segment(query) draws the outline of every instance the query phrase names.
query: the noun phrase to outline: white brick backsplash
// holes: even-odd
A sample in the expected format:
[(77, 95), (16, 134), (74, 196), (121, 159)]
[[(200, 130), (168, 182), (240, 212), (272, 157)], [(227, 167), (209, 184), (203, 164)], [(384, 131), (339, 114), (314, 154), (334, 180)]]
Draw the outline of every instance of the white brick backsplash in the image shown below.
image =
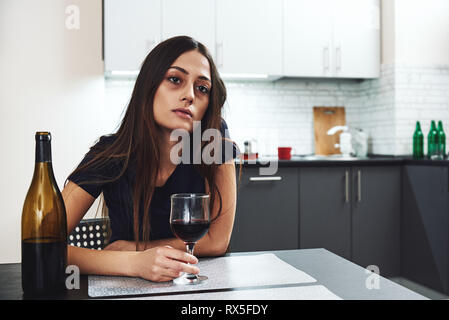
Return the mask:
[(396, 81), (396, 138), (397, 140), (395, 154), (412, 154), (412, 136), (416, 125), (416, 121), (420, 120), (423, 133), (425, 137), (424, 142), (426, 153), (427, 151), (427, 137), (430, 127), (431, 120), (442, 120), (446, 134), (448, 133), (449, 117), (449, 65), (425, 66), (395, 65)]
[[(277, 145), (289, 143), (299, 154), (314, 153), (313, 122), (313, 106), (345, 106), (347, 125), (364, 129), (369, 134), (369, 152), (376, 154), (388, 154), (399, 155), (412, 153), (412, 137), (417, 119), (421, 121), (423, 133), (427, 137), (431, 119), (442, 120), (445, 129), (449, 128), (449, 66), (427, 66), (383, 65), (380, 78), (361, 82), (350, 80), (338, 80), (282, 79), (271, 85), (252, 82), (227, 83), (231, 113), (225, 118), (228, 122), (232, 136), (241, 145), (245, 139), (256, 138), (260, 145), (266, 145), (260, 150), (270, 150), (275, 154)], [(270, 101), (271, 97), (283, 96), (282, 100), (273, 105), (265, 104), (263, 111), (269, 114), (268, 119), (260, 113), (254, 113), (252, 109), (241, 107), (249, 100), (259, 100)], [(259, 125), (266, 129), (256, 132), (250, 132), (244, 128)], [(237, 118), (245, 118), (244, 122), (238, 121)], [(255, 90), (259, 86), (264, 89)]]
[[(244, 81), (226, 83), (229, 103), (224, 113), (224, 117), (229, 125), (231, 136), (242, 149), (244, 140), (255, 138), (258, 142), (258, 151), (263, 154), (277, 154), (277, 146), (291, 146), (296, 154), (309, 154), (314, 153), (313, 122), (313, 106), (346, 106), (346, 119), (357, 119), (359, 82), (348, 80), (341, 81), (327, 80), (293, 79), (282, 79), (270, 84)], [(259, 127), (261, 130), (249, 130), (253, 127)], [(262, 111), (257, 101), (264, 105)]]
[[(227, 121), (231, 136), (243, 151), (243, 142), (248, 139), (256, 139), (258, 143), (258, 151), (262, 154), (277, 154), (277, 146), (291, 146), (296, 154), (314, 154), (313, 106), (344, 106), (346, 111), (346, 121), (349, 126), (365, 129), (369, 137), (369, 153), (399, 155), (412, 153), (412, 138), (416, 122), (420, 119), (423, 132), (426, 138), (429, 130), (431, 120), (442, 120), (445, 130), (449, 133), (449, 65), (425, 66), (413, 66), (394, 64), (381, 66), (381, 78), (361, 81), (342, 79), (312, 79), (286, 78), (273, 82), (239, 81), (226, 81), (228, 98), (223, 109), (223, 116)], [(106, 97), (112, 108), (126, 108), (134, 85), (134, 81), (114, 81), (108, 80), (106, 86)], [(425, 150), (427, 150), (427, 139), (425, 140)]]

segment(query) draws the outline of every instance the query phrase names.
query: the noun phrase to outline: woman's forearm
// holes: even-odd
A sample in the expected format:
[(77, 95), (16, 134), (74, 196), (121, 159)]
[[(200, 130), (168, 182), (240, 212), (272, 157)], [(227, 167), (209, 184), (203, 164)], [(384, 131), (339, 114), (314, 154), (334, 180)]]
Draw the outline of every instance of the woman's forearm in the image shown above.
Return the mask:
[(170, 281), (179, 276), (184, 272), (197, 274), (199, 270), (196, 266), (192, 265), (198, 262), (197, 258), (182, 251), (172, 248), (162, 247), (158, 247), (142, 251), (132, 251), (94, 250), (69, 246), (68, 249), (68, 264), (78, 266), (82, 274), (91, 274), (138, 277), (153, 281), (161, 282)]
[[(219, 241), (223, 239), (214, 240), (208, 232), (195, 246), (194, 251), (194, 256), (216, 256), (224, 254), (226, 251), (228, 243), (222, 243)], [(186, 245), (180, 240), (176, 238), (167, 238), (169, 239), (154, 240), (146, 243), (146, 248), (141, 242), (140, 246), (141, 250), (145, 248), (148, 249), (161, 246), (169, 246), (181, 250), (186, 250)], [(135, 251), (136, 247), (134, 241), (119, 240), (115, 242), (110, 244), (106, 249), (106, 251), (110, 250), (131, 251)]]
[(68, 246), (68, 265), (77, 265), (82, 274), (96, 274), (103, 275), (126, 276), (136, 276), (136, 271), (134, 267), (134, 259), (137, 253), (132, 251), (117, 251), (97, 250)]

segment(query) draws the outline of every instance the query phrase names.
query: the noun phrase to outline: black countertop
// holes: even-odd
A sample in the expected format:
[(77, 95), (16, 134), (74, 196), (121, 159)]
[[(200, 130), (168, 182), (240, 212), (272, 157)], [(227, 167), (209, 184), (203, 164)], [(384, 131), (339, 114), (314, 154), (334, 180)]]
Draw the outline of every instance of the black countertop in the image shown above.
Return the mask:
[(236, 159), (235, 162), (238, 166), (241, 162), (243, 167), (268, 167), (273, 162), (277, 161), (278, 167), (307, 167), (342, 166), (362, 166), (385, 165), (414, 165), (437, 166), (449, 166), (449, 159), (441, 160), (431, 160), (429, 159), (417, 160), (410, 156), (400, 156), (378, 155), (371, 155), (365, 158), (340, 159), (331, 157), (323, 159), (311, 159), (307, 156), (292, 156), (292, 160), (278, 160), (277, 157), (262, 157), (256, 160), (244, 160)]

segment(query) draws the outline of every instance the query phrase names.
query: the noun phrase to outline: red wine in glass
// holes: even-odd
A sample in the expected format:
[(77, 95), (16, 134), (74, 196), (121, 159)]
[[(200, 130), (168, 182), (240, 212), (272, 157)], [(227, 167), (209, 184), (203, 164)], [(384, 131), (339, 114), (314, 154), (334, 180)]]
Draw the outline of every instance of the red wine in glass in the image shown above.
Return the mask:
[[(210, 224), (209, 203), (209, 194), (180, 193), (171, 195), (170, 225), (172, 231), (175, 236), (186, 244), (187, 252), (193, 255), (194, 244), (201, 239), (208, 232)], [(185, 273), (180, 277), (173, 280), (175, 284), (197, 284), (207, 279), (207, 276), (200, 276)]]
[(187, 221), (179, 219), (176, 219), (171, 222), (171, 229), (175, 236), (179, 239), (186, 243), (195, 243), (205, 235), (208, 231), (210, 225), (210, 221), (208, 220), (193, 219), (192, 221)]

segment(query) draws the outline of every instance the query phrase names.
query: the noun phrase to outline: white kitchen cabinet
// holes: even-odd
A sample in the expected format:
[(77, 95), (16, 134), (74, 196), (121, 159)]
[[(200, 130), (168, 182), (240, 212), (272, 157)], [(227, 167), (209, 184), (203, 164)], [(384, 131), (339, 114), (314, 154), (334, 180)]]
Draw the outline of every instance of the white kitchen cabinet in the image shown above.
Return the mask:
[(217, 54), (216, 63), (221, 74), (254, 74), (281, 75), (282, 71), (282, 1), (276, 0), (217, 0), (217, 19), (216, 32), (217, 36), (216, 45)]
[(207, 1), (193, 0), (129, 0), (104, 0), (104, 33), (105, 71), (138, 71), (146, 55), (161, 41), (176, 35), (190, 35), (206, 45), (214, 58), (220, 73), (224, 76), (233, 77), (253, 78), (259, 75), (267, 75), (273, 78), (283, 76), (304, 77), (359, 78), (375, 78), (379, 76), (380, 68), (380, 33), (379, 0), (211, 0)]
[(284, 0), (283, 12), (284, 16), (283, 24), (284, 34), (283, 56), (284, 60), (283, 74), (287, 76), (308, 77), (357, 78), (374, 78), (379, 77), (380, 67), (380, 25), (379, 0)]
[(104, 33), (105, 71), (138, 71), (143, 61), (149, 52), (160, 42), (161, 34), (161, 0), (104, 0)]
[(374, 78), (379, 77), (380, 67), (380, 13), (378, 0), (338, 0), (334, 5), (334, 21), (333, 32), (335, 71), (333, 77), (350, 78)]
[(174, 36), (185, 35), (191, 36), (205, 45), (208, 49), (213, 57), (215, 57), (215, 0), (201, 1), (203, 0), (163, 0), (162, 5), (162, 39), (164, 40)]
[(332, 62), (330, 58), (332, 46), (332, 11), (329, 5), (329, 0), (284, 0), (284, 45), (283, 49), (284, 67), (283, 75), (288, 76), (321, 77), (331, 76)]

